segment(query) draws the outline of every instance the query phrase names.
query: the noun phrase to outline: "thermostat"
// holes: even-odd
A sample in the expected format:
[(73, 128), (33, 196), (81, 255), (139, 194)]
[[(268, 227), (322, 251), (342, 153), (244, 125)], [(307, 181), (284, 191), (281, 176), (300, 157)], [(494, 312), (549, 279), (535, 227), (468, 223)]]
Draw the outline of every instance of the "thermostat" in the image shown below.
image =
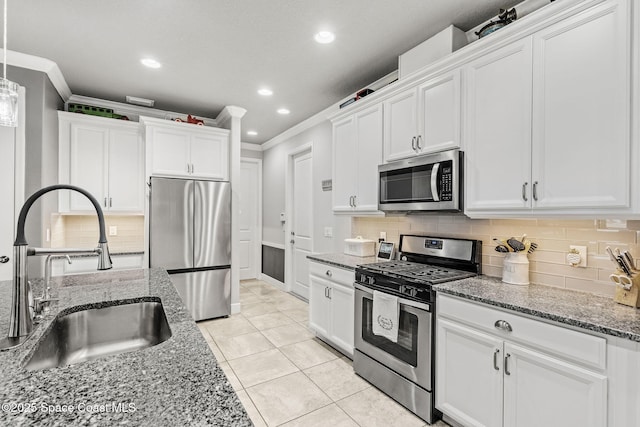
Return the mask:
[(394, 243), (390, 242), (381, 242), (379, 248), (377, 256), (378, 259), (383, 260), (390, 260), (393, 258), (394, 252)]

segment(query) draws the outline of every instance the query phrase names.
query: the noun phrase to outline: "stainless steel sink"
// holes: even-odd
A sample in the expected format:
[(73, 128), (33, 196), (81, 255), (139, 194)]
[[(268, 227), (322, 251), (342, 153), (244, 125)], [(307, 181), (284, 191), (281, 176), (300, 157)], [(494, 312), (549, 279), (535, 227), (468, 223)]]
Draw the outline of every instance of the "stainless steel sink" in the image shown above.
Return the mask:
[(135, 351), (162, 343), (172, 336), (162, 304), (159, 300), (155, 301), (131, 302), (121, 301), (105, 307), (84, 310), (61, 315), (54, 319), (53, 323), (40, 340), (32, 356), (25, 366), (26, 370), (40, 370), (69, 365), (110, 355)]

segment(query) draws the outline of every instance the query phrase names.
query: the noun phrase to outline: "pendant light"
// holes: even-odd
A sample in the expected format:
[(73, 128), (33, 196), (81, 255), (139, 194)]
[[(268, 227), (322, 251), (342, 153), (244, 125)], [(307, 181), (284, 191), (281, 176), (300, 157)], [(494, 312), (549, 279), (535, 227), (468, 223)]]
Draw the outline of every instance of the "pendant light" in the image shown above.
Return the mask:
[(4, 0), (4, 23), (3, 46), (3, 77), (0, 81), (0, 126), (16, 127), (18, 123), (18, 84), (14, 82), (7, 80), (7, 23), (7, 0)]

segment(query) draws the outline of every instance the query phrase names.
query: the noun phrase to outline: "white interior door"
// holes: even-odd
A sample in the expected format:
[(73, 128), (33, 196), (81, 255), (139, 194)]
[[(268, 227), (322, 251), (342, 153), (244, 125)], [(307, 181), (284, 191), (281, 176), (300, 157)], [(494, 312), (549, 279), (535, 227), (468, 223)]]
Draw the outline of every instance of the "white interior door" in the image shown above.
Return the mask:
[(309, 262), (306, 256), (312, 253), (313, 242), (312, 237), (313, 221), (312, 212), (313, 208), (312, 189), (312, 155), (310, 150), (293, 156), (292, 179), (292, 201), (290, 247), (292, 251), (292, 272), (291, 291), (305, 298), (309, 296)]
[(0, 188), (0, 196), (5, 202), (0, 204), (0, 258), (0, 280), (11, 280), (13, 271), (12, 254), (15, 221), (14, 214), (14, 204), (15, 188), (14, 184), (15, 138), (15, 128), (0, 126), (0, 180), (3, 184)]
[(261, 208), (260, 203), (261, 181), (261, 161), (256, 159), (241, 159), (241, 165), (239, 199), (239, 214), (238, 218), (240, 241), (240, 265), (239, 269), (240, 275), (240, 280), (257, 278), (260, 270), (259, 232), (261, 221), (260, 216)]

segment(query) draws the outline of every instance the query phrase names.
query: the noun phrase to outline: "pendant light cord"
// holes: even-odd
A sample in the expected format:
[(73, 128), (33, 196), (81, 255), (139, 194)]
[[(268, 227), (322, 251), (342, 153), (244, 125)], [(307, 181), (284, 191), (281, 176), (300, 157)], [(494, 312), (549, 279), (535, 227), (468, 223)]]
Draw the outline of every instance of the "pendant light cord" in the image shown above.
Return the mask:
[(4, 0), (4, 11), (3, 16), (4, 16), (3, 45), (3, 77), (6, 81), (7, 58), (7, 0)]

